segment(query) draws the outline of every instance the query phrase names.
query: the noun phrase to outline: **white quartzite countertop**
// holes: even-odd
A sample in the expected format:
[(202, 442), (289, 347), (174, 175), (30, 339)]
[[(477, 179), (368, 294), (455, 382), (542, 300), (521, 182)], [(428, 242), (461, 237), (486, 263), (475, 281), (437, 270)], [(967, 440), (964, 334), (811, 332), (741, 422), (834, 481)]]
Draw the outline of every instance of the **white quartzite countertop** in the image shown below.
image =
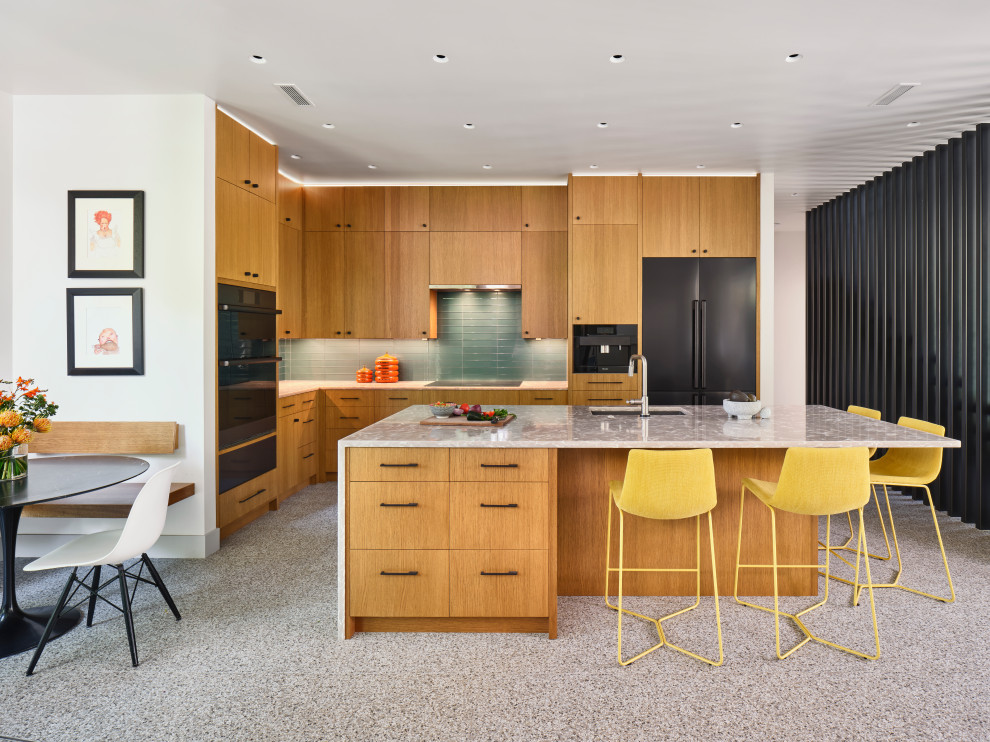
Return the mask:
[(402, 381), (391, 383), (359, 383), (355, 381), (339, 380), (315, 381), (305, 381), (286, 380), (278, 382), (279, 398), (321, 389), (352, 389), (388, 391), (413, 390), (436, 390), (467, 389), (480, 391), (491, 390), (550, 391), (567, 391), (567, 381), (525, 381), (519, 386), (470, 386), (453, 384), (441, 386), (428, 386), (431, 381)]
[(681, 407), (688, 413), (682, 416), (654, 416), (644, 421), (637, 416), (593, 416), (589, 407), (556, 405), (538, 406), (513, 405), (510, 410), (518, 417), (502, 428), (478, 427), (447, 427), (420, 425), (419, 421), (432, 416), (427, 406), (417, 404), (342, 439), (339, 447), (437, 447), (659, 448), (757, 448), (816, 447), (960, 447), (960, 442), (823, 406), (773, 406), (771, 419), (740, 420), (728, 417), (720, 406)]

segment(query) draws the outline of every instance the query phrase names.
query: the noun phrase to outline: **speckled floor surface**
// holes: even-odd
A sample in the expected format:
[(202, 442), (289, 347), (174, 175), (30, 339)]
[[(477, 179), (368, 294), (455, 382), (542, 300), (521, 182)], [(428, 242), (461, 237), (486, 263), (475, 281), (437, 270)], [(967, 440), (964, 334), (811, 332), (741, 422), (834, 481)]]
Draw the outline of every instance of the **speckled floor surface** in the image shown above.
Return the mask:
[[(176, 623), (156, 593), (141, 591), (134, 606), (141, 666), (131, 668), (121, 618), (106, 607), (98, 609), (97, 626), (77, 629), (48, 646), (34, 677), (24, 677), (29, 654), (0, 660), (0, 736), (42, 742), (139, 742), (385, 740), (756, 740), (990, 740), (990, 619), (990, 533), (941, 517), (958, 597), (956, 604), (942, 604), (891, 589), (877, 592), (883, 656), (871, 663), (816, 645), (806, 646), (785, 662), (774, 659), (772, 617), (722, 599), (726, 665), (715, 669), (664, 649), (625, 669), (615, 665), (615, 618), (597, 598), (560, 598), (558, 641), (535, 635), (360, 635), (347, 643), (335, 640), (335, 486), (313, 486), (224, 542), (223, 548), (206, 560), (157, 560), (184, 618)], [(925, 507), (900, 497), (894, 505), (903, 550), (917, 582), (943, 588)], [(813, 625), (861, 647), (869, 643), (867, 607), (848, 608), (848, 589), (835, 587), (835, 603)], [(713, 652), (710, 601), (691, 617), (665, 624), (672, 640)], [(25, 606), (54, 602), (65, 576), (20, 573), (19, 596)], [(650, 633), (632, 621), (623, 624), (630, 645), (647, 646)], [(639, 599), (646, 610), (661, 599)]]

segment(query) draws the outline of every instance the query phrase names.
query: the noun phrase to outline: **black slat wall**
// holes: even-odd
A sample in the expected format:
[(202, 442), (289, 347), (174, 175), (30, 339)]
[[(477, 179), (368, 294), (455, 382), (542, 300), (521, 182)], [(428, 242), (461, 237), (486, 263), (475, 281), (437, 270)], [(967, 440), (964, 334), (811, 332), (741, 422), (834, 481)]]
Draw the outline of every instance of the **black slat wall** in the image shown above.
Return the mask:
[(962, 449), (947, 449), (940, 479), (932, 486), (936, 507), (984, 529), (990, 528), (990, 282), (990, 124), (981, 124), (977, 129), (938, 147), (807, 213), (807, 387), (808, 403), (843, 408), (852, 403), (882, 410), (884, 420), (895, 422), (902, 414), (945, 425), (948, 435), (962, 441)]

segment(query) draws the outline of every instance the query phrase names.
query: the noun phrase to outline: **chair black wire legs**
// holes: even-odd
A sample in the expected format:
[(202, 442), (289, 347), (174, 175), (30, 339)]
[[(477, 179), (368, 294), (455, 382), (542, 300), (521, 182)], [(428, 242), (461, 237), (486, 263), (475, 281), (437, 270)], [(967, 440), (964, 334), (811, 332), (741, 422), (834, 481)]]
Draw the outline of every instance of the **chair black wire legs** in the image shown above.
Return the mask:
[(74, 582), (76, 582), (77, 568), (74, 568), (66, 583), (36, 648), (26, 672), (28, 676), (32, 675), (42, 652), (50, 637), (53, 629), (57, 621), (70, 597), (70, 592)]
[(159, 591), (177, 620), (181, 620), (181, 616), (178, 609), (153, 563), (146, 553), (143, 553), (141, 558)]
[(131, 609), (131, 602), (126, 581), (126, 571), (122, 565), (116, 565), (122, 603), (122, 611), (124, 615), (126, 631), (132, 660), (132, 665), (136, 667), (139, 663), (136, 645), (136, 640)]

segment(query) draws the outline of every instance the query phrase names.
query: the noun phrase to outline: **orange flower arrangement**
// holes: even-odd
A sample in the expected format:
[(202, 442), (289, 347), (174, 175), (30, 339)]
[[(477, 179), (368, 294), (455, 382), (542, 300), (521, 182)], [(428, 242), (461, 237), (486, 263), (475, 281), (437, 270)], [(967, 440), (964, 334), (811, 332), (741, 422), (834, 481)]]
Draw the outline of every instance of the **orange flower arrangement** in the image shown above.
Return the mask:
[[(0, 379), (0, 480), (20, 477), (26, 472), (27, 464), (26, 455), (15, 455), (15, 446), (29, 443), (34, 433), (45, 433), (51, 430), (51, 418), (56, 412), (59, 406), (48, 401), (45, 395), (46, 391), (34, 386), (34, 379), (25, 379), (19, 376), (16, 382)], [(6, 391), (3, 386), (14, 387)]]

